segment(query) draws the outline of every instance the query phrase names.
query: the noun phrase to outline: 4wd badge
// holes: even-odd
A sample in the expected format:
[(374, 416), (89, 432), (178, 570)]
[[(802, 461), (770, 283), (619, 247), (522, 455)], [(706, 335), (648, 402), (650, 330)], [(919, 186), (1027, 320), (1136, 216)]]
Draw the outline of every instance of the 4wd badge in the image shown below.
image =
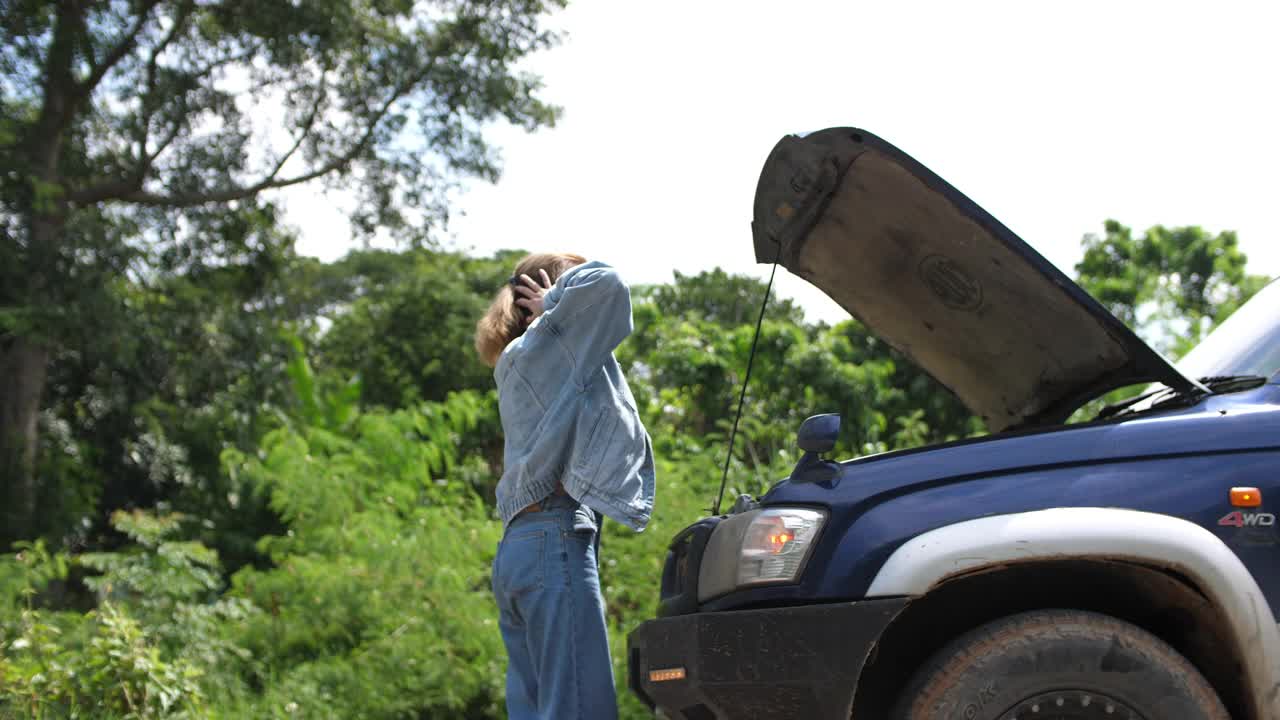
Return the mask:
[(1236, 527), (1267, 527), (1274, 526), (1276, 521), (1275, 515), (1271, 513), (1234, 511), (1219, 519), (1218, 525)]

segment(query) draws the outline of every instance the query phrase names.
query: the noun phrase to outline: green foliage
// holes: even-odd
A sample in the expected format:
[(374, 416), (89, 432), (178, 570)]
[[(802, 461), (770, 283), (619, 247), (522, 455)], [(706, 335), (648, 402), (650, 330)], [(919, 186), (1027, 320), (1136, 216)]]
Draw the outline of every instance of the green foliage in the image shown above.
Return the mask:
[(418, 253), (402, 255), (396, 268), (335, 315), (333, 325), (322, 337), (317, 352), (331, 368), (360, 376), (363, 383), (361, 397), (364, 404), (393, 408), (412, 405), (424, 400), (441, 401), (452, 391), (491, 385), (490, 371), (481, 364), (473, 344), (474, 326), (509, 270), (492, 261), (479, 261), (448, 253)]
[[(137, 512), (116, 514), (115, 524), (138, 544), (122, 553), (92, 553), (72, 557), (50, 552), (41, 543), (27, 544), (0, 577), (21, 576), (20, 592), (27, 602), (16, 623), (4, 623), (0, 643), (7, 650), (0, 658), (0, 710), (18, 718), (120, 718), (124, 720), (208, 717), (202, 680), (207, 671), (243, 651), (218, 637), (223, 623), (246, 620), (252, 609), (233, 599), (205, 601), (220, 584), (216, 556), (201, 544), (171, 540), (180, 518)], [(40, 591), (53, 582), (65, 580), (71, 565), (102, 573), (85, 581), (102, 595), (100, 607), (83, 614), (37, 610), (33, 604)]]
[(205, 597), (217, 589), (220, 583), (217, 554), (197, 542), (181, 541), (167, 539), (178, 530), (182, 517), (176, 515), (158, 516), (140, 511), (129, 513), (121, 511), (113, 515), (114, 527), (133, 540), (133, 545), (120, 552), (86, 553), (77, 556), (77, 563), (100, 574), (85, 579), (87, 586), (103, 597), (110, 597), (150, 609), (166, 611), (184, 599)]
[(360, 414), (343, 433), (315, 426), (280, 428), (264, 439), (260, 458), (229, 451), (226, 466), (266, 494), (289, 528), (283, 535), (264, 537), (260, 543), (273, 562), (269, 570), (246, 568), (235, 574), (233, 594), (267, 610), (243, 629), (254, 658), (252, 682), (268, 689), (250, 702), (253, 716), (272, 717), (288, 706), (309, 717), (496, 716), (502, 687), (501, 647), (487, 575), (500, 530), (486, 506), (469, 488), (448, 476), (457, 464), (455, 437), (475, 427), (482, 403), (472, 393), (460, 393), (442, 403), (391, 412), (377, 410)]
[(1136, 330), (1158, 350), (1176, 358), (1184, 354), (1265, 284), (1266, 278), (1245, 272), (1247, 257), (1239, 250), (1236, 234), (1230, 231), (1212, 234), (1197, 226), (1167, 228), (1158, 224), (1135, 238), (1131, 229), (1113, 220), (1104, 222), (1104, 235), (1087, 234), (1083, 240), (1084, 256), (1076, 266), (1080, 284), (1121, 320)]
[[(479, 7), (450, 2), (353, 3), (342, 0), (319, 0), (300, 4), (218, 3), (92, 3), (49, 8), (38, 3), (11, 3), (0, 18), (0, 41), (8, 50), (0, 60), (8, 82), (0, 109), (0, 156), (22, 181), (8, 197), (24, 197), (26, 208), (51, 212), (56, 200), (87, 206), (107, 201), (192, 208), (206, 202), (226, 204), (309, 178), (327, 176), (363, 194), (356, 218), (362, 231), (417, 232), (442, 219), (446, 192), (462, 175), (496, 179), (499, 160), (481, 130), (496, 119), (530, 130), (554, 123), (561, 110), (539, 99), (540, 79), (514, 68), (524, 57), (558, 44), (559, 35), (539, 27), (547, 14), (564, 6), (561, 0), (506, 0)], [(273, 143), (269, 136), (280, 129), (286, 138)]]
[(58, 627), (44, 622), (34, 613), (23, 614), (23, 633), (9, 644), (10, 656), (0, 661), (0, 707), (16, 717), (120, 718), (124, 720), (204, 717), (203, 700), (198, 683), (199, 671), (187, 663), (166, 661), (150, 641), (140, 624), (109, 602), (98, 611), (91, 611), (85, 622), (90, 636), (86, 647), (61, 647)]
[[(1236, 234), (1228, 230), (1214, 235), (1197, 226), (1167, 228), (1158, 224), (1136, 238), (1130, 228), (1110, 219), (1104, 222), (1104, 235), (1086, 234), (1082, 241), (1084, 255), (1076, 267), (1079, 284), (1158, 352), (1173, 360), (1181, 357), (1267, 283), (1267, 278), (1246, 272), (1247, 257), (1239, 250)], [(1071, 422), (1093, 419), (1104, 406), (1143, 393), (1145, 384), (1117, 389), (1086, 404), (1072, 415)]]
[(39, 589), (53, 582), (65, 580), (69, 570), (69, 561), (65, 553), (51, 552), (43, 538), (38, 538), (34, 541), (18, 541), (14, 546), (17, 552), (13, 563), (9, 565), (11, 570), (17, 570), (11, 575), (18, 580), (19, 594), (29, 601), (30, 596)]
[[(717, 266), (713, 270), (691, 275), (673, 272), (673, 283), (636, 288), (634, 295), (652, 301), (662, 316), (676, 318), (696, 318), (727, 327), (755, 324), (766, 285), (748, 276), (730, 275)], [(803, 320), (803, 311), (792, 300), (774, 297), (770, 300), (769, 318), (798, 326)]]
[(292, 333), (284, 333), (292, 353), (285, 369), (293, 390), (294, 418), (304, 426), (313, 426), (338, 431), (348, 426), (354, 419), (362, 386), (357, 376), (327, 392), (320, 385), (307, 357), (302, 339)]
[(104, 543), (103, 535), (123, 541), (110, 527), (110, 512), (121, 507), (164, 504), (215, 524), (221, 532), (201, 538), (219, 551), (232, 569), (254, 559), (253, 543), (263, 530), (274, 527), (262, 509), (242, 501), (242, 494), (220, 474), (219, 456), (225, 446), (249, 447), (279, 420), (268, 408), (285, 403), (288, 346), (280, 331), (288, 319), (271, 299), (285, 291), (279, 279), (259, 276), (258, 260), (151, 282), (116, 283), (107, 302), (111, 309), (94, 329), (86, 328), (52, 358), (42, 422), (39, 462), (42, 530), (63, 545)]

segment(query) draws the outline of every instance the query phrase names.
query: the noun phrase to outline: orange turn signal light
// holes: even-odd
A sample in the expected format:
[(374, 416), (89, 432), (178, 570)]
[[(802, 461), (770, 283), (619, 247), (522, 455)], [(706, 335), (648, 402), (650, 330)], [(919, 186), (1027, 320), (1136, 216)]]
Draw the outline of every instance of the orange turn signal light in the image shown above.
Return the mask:
[(1260, 493), (1258, 489), (1253, 487), (1233, 487), (1230, 492), (1230, 498), (1232, 506), (1241, 507), (1257, 507), (1261, 506), (1262, 501)]
[(652, 682), (658, 682), (684, 679), (686, 675), (684, 667), (676, 667), (649, 671), (649, 680)]

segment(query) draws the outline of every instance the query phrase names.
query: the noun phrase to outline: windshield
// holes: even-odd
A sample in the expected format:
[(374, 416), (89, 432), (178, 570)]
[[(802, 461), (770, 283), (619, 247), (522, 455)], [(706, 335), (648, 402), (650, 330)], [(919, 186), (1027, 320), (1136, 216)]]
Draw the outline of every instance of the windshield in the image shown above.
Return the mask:
[(1189, 378), (1230, 375), (1255, 375), (1270, 377), (1280, 370), (1280, 279), (1271, 282), (1241, 307), (1176, 364), (1177, 369)]

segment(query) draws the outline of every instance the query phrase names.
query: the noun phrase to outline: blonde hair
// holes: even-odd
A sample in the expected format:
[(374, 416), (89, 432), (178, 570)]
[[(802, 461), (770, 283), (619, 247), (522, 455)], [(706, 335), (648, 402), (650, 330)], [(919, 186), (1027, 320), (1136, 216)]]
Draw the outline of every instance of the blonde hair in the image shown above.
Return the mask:
[[(476, 324), (475, 347), (482, 361), (489, 367), (494, 367), (501, 353), (512, 340), (523, 334), (525, 328), (523, 316), (524, 309), (514, 303), (519, 298), (508, 283), (499, 290), (487, 311)], [(584, 257), (570, 253), (532, 253), (519, 260), (514, 272), (516, 278), (525, 273), (541, 284), (539, 270), (544, 270), (554, 284), (562, 273), (572, 267), (587, 262)]]

